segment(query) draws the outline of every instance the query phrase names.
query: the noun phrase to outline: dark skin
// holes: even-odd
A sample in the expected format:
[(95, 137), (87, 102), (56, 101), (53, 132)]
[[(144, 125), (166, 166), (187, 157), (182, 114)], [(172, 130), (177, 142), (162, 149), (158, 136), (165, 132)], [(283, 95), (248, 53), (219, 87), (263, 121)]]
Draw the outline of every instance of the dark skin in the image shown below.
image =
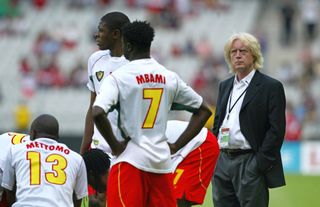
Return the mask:
[[(190, 119), (189, 124), (184, 132), (180, 136), (178, 140), (174, 143), (170, 145), (168, 142), (172, 155), (183, 147), (193, 138), (199, 133), (212, 113), (209, 108), (206, 104), (202, 103), (199, 109), (193, 113)], [(102, 135), (105, 137), (109, 145), (112, 150), (113, 154), (117, 156), (122, 153), (125, 149), (128, 141), (120, 142), (117, 140), (113, 132), (109, 121), (106, 114), (102, 108), (98, 106), (93, 106), (93, 116), (94, 122)], [(150, 49), (145, 51), (140, 51), (135, 48), (134, 45), (124, 39), (123, 40), (123, 47), (124, 55), (129, 61), (140, 59), (150, 58)]]
[(150, 50), (142, 51), (137, 50), (134, 46), (134, 45), (127, 41), (123, 39), (123, 55), (130, 61), (136, 60), (139, 59), (143, 59), (150, 58)]
[[(46, 137), (54, 140), (58, 140), (59, 138), (59, 126), (58, 122), (55, 117), (52, 116), (48, 114), (44, 114), (39, 116), (32, 122), (30, 130), (30, 139), (33, 140), (37, 140), (35, 139)], [(15, 193), (15, 187), (14, 190), (10, 191), (6, 189), (7, 197), (8, 202), (10, 207), (16, 200)], [(74, 205), (76, 207), (80, 207), (81, 205), (81, 200), (82, 199), (78, 200), (73, 195)]]
[(106, 140), (110, 147), (112, 151), (113, 155), (117, 156), (121, 154), (125, 149), (127, 144), (130, 139), (126, 139), (126, 140), (121, 142), (117, 140), (112, 130), (112, 128), (110, 122), (107, 117), (107, 115), (102, 108), (98, 106), (94, 106), (92, 110), (93, 120), (97, 127), (99, 131)]
[[(193, 138), (199, 133), (212, 113), (209, 108), (205, 103), (202, 103), (199, 109), (193, 112), (188, 125), (184, 132), (180, 136), (176, 142), (172, 144), (168, 144), (172, 155), (182, 148)], [(92, 112), (94, 122), (100, 132), (105, 138), (111, 149), (114, 155), (118, 156), (124, 151), (127, 145), (129, 139), (123, 142), (119, 142), (116, 138), (113, 132), (109, 121), (105, 112), (102, 108), (98, 106), (94, 106)], [(150, 49), (143, 51), (137, 49), (134, 45), (127, 41), (123, 37), (123, 49), (124, 55), (128, 60), (133, 61), (133, 60), (150, 58)], [(193, 204), (188, 201), (184, 198), (176, 201), (179, 207), (189, 207)]]
[(187, 127), (177, 140), (176, 142), (172, 144), (168, 143), (172, 154), (176, 153), (178, 151), (191, 141), (201, 130), (204, 126), (207, 120), (208, 120), (212, 113), (209, 108), (205, 103), (202, 103), (199, 109), (193, 113), (189, 121), (189, 123)]
[[(106, 23), (101, 21), (99, 24), (97, 33), (95, 34), (95, 38), (98, 46), (100, 50), (110, 50), (111, 54), (111, 56), (115, 57), (119, 57), (123, 55), (122, 50), (122, 40), (121, 32), (117, 29), (111, 30), (109, 29), (107, 24)], [(96, 93), (91, 91), (90, 96), (90, 102), (86, 116), (85, 121), (85, 125), (84, 134), (80, 150), (80, 154), (82, 154), (88, 150), (91, 143), (94, 129), (94, 125), (92, 117), (92, 107), (96, 97)]]
[(183, 198), (178, 200), (177, 203), (178, 207), (190, 207), (194, 204), (193, 203), (187, 200), (186, 199), (184, 194), (183, 197)]
[(41, 115), (35, 119), (31, 125), (30, 132), (30, 139), (33, 140), (37, 139), (38, 138), (44, 137), (56, 140), (60, 139), (59, 138), (59, 126), (58, 122), (55, 117), (52, 116), (47, 114), (43, 114), (45, 115)]
[[(107, 115), (101, 107), (95, 106), (92, 109), (92, 114), (94, 122), (96, 125), (99, 131), (106, 140), (109, 145), (111, 149), (113, 154), (116, 156), (120, 155), (125, 149), (127, 145), (127, 144), (130, 139), (126, 139), (126, 140), (121, 142), (117, 140), (112, 130), (112, 128), (110, 122), (107, 117)], [(150, 51), (140, 52), (135, 50), (132, 44), (122, 40), (123, 42), (123, 52), (125, 57), (130, 61), (138, 59), (150, 58)]]
[[(212, 113), (209, 108), (206, 104), (202, 103), (202, 104), (198, 110), (192, 114), (188, 125), (184, 132), (180, 136), (176, 142), (172, 144), (168, 143), (172, 155), (182, 148), (194, 138), (201, 130)], [(130, 61), (138, 59), (150, 58), (150, 51), (146, 51), (140, 52), (135, 49), (133, 45), (128, 42), (124, 40), (123, 49), (125, 57)], [(178, 207), (190, 207), (194, 204), (184, 198), (177, 200)], [(122, 143), (116, 142), (116, 140), (113, 140), (115, 148), (119, 152), (123, 152), (126, 146)], [(96, 109), (98, 114), (102, 112), (98, 109)]]
[(89, 185), (94, 186), (95, 186), (96, 194), (92, 195), (89, 197), (89, 201), (90, 205), (99, 207), (103, 207), (106, 206), (106, 197), (105, 192), (107, 184), (106, 182), (108, 177), (108, 172), (104, 174), (95, 175), (92, 171), (86, 173), (88, 173), (88, 181)]

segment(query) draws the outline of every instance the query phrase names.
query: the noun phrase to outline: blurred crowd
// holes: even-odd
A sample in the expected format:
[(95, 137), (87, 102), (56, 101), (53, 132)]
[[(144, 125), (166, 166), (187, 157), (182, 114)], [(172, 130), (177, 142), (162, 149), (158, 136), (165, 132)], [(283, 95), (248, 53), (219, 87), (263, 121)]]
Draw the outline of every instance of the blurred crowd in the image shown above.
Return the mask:
[[(320, 100), (320, 61), (320, 47), (315, 45), (320, 45), (319, 27), (320, 17), (320, 0), (284, 0), (278, 1), (268, 0), (276, 6), (270, 8), (277, 9), (279, 16), (279, 26), (281, 30), (278, 36), (274, 35), (267, 38), (265, 34), (260, 32), (253, 32), (261, 42), (262, 50), (265, 55), (267, 67), (273, 60), (268, 58), (270, 43), (274, 38), (282, 48), (277, 52), (280, 56), (288, 50), (298, 50), (298, 56), (287, 59), (278, 64), (274, 74), (269, 74), (282, 81), (289, 95), (293, 93), (295, 97), (287, 97), (287, 126), (286, 139), (292, 141), (303, 139), (320, 139), (319, 135), (311, 132), (320, 124), (320, 106), (318, 100)], [(77, 89), (84, 90), (87, 80), (86, 59), (76, 59), (73, 67), (66, 69), (61, 67), (58, 60), (63, 51), (72, 53), (78, 49), (78, 32), (65, 30), (53, 33), (44, 30), (38, 34), (29, 53), (21, 58), (18, 67), (22, 80), (22, 91), (25, 97), (31, 98), (37, 90), (47, 90), (51, 88), (61, 88), (72, 87)], [(206, 101), (214, 107), (219, 82), (230, 75), (222, 54), (217, 54), (205, 33), (201, 38), (197, 41), (192, 38), (187, 39), (183, 44), (172, 43), (170, 47), (170, 54), (162, 54), (154, 48), (153, 55), (165, 63), (166, 59), (194, 58), (198, 59), (199, 67), (191, 82), (192, 87), (204, 97)], [(156, 27), (162, 27), (169, 30), (178, 30), (183, 22), (194, 16), (201, 15), (201, 8), (216, 10), (228, 13), (229, 5), (226, 1), (210, 0), (125, 0), (128, 9), (143, 8), (148, 12), (148, 20)], [(19, 0), (8, 0), (9, 13), (15, 15), (9, 15), (4, 12), (0, 13), (0, 35), (22, 35), (27, 32), (30, 26), (23, 24), (23, 14), (18, 11)], [(68, 0), (66, 4), (69, 8), (80, 9), (90, 6), (98, 8), (105, 8), (114, 1), (111, 0)], [(28, 0), (36, 9), (41, 10), (47, 6), (48, 0)], [(88, 31), (87, 37), (92, 36), (92, 31)], [(302, 47), (297, 48), (297, 43), (301, 43)], [(303, 23), (300, 27), (297, 22)]]
[(291, 59), (285, 59), (279, 64), (275, 75), (285, 84), (285, 86), (292, 96), (287, 98), (287, 133), (286, 138), (289, 140), (298, 140), (302, 138), (309, 139), (319, 138), (316, 133), (320, 122), (320, 106), (318, 102), (320, 98), (319, 87), (320, 89), (320, 50), (319, 46), (320, 42), (319, 33), (320, 11), (320, 0), (302, 0), (298, 1), (284, 0), (278, 3), (278, 8), (281, 25), (281, 32), (279, 36), (280, 44), (285, 48), (283, 52), (292, 51), (296, 51)]
[(56, 33), (48, 33), (45, 31), (41, 31), (33, 44), (32, 53), (20, 58), (19, 69), (22, 80), (22, 90), (24, 95), (31, 98), (36, 89), (60, 88), (69, 87), (82, 88), (85, 86), (87, 79), (87, 71), (85, 61), (80, 59), (78, 60), (74, 60), (75, 63), (73, 68), (67, 69), (62, 69), (57, 60), (62, 55), (61, 52), (72, 52), (76, 50), (78, 42), (75, 34), (71, 36), (76, 38), (66, 38), (66, 35), (59, 35)]

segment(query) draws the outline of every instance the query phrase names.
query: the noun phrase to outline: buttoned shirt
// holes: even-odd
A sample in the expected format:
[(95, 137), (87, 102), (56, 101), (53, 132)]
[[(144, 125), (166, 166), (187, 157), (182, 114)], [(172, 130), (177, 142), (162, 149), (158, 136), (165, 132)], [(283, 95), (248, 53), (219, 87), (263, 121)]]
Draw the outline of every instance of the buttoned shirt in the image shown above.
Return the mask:
[[(220, 129), (223, 128), (229, 128), (229, 132), (230, 136), (229, 141), (227, 145), (222, 147), (220, 144), (220, 148), (237, 149), (251, 149), (250, 145), (242, 133), (240, 129), (240, 124), (239, 117), (242, 104), (248, 87), (255, 73), (255, 70), (252, 70), (247, 76), (240, 80), (237, 80), (237, 76), (235, 76), (232, 90), (229, 97), (226, 110), (226, 115), (224, 119), (223, 123)], [(221, 134), (219, 133), (219, 139)]]

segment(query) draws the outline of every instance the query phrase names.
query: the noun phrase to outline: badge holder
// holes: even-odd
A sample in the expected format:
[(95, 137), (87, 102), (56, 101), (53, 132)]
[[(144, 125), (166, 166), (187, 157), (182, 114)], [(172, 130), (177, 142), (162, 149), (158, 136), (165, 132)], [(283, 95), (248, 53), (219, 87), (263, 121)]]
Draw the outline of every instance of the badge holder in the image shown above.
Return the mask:
[(220, 129), (219, 138), (219, 145), (221, 148), (225, 148), (228, 147), (229, 142), (230, 138), (230, 130), (229, 128), (225, 128), (221, 127)]

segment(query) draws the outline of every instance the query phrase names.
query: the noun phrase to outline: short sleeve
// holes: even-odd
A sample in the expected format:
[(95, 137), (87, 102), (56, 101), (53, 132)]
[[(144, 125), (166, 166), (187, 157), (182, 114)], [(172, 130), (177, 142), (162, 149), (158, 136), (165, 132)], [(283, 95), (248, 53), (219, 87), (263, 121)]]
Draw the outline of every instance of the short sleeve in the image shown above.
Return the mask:
[(1, 182), (2, 187), (7, 189), (11, 191), (13, 188), (15, 184), (15, 172), (12, 161), (12, 147), (7, 155), (5, 163), (5, 168), (3, 169), (3, 173), (2, 184)]
[(97, 95), (96, 99), (93, 105), (94, 106), (98, 106), (102, 108), (106, 113), (110, 110), (111, 107), (116, 105), (118, 101), (119, 95), (119, 90), (116, 79), (115, 79), (113, 75), (112, 74), (108, 76), (107, 76), (103, 82), (101, 86), (100, 91)]
[(173, 101), (172, 110), (186, 110), (191, 112), (195, 110), (195, 109), (199, 109), (204, 99), (189, 86), (177, 75), (176, 74), (177, 83), (177, 87), (176, 94)]
[(77, 176), (76, 181), (75, 190), (76, 198), (79, 200), (83, 198), (88, 195), (87, 178), (86, 168), (84, 162), (82, 158), (81, 157), (81, 162)]
[(88, 77), (87, 82), (87, 86), (90, 91), (95, 92), (93, 80), (92, 68), (93, 70), (92, 56), (90, 56), (88, 60), (87, 69), (87, 73)]

